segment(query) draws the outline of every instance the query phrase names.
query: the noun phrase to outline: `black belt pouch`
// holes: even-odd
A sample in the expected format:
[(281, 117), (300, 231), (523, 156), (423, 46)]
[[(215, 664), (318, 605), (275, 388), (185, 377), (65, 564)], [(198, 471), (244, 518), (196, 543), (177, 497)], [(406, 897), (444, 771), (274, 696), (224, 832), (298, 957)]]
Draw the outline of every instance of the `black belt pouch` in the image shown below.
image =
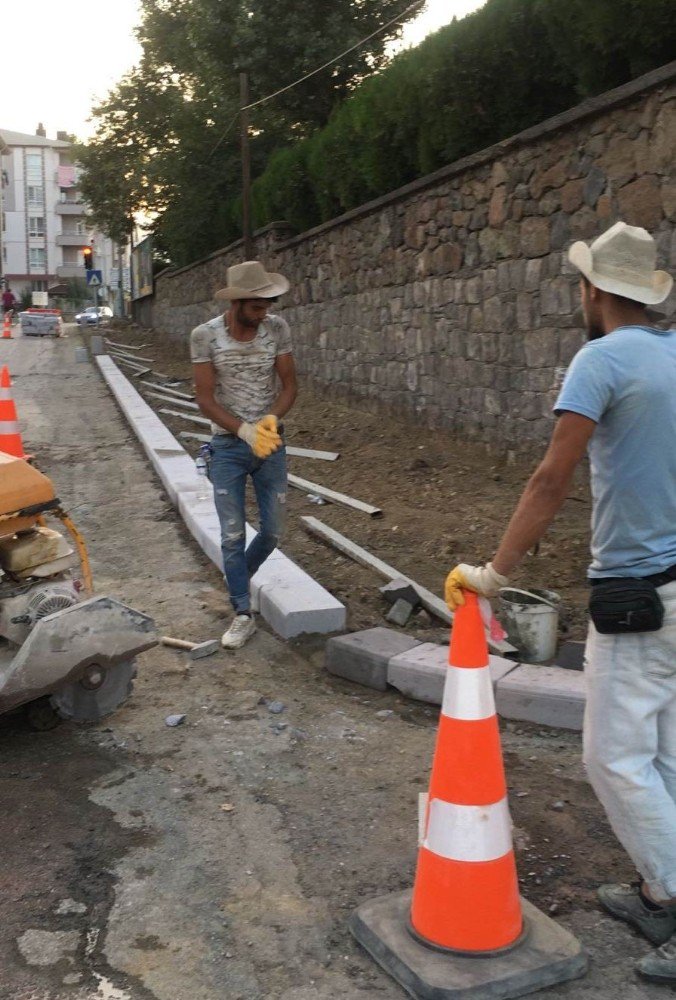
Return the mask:
[(655, 631), (662, 627), (664, 615), (664, 606), (654, 583), (648, 579), (616, 578), (602, 581), (593, 585), (590, 597), (589, 608), (590, 616), (597, 631), (602, 634), (619, 634)]

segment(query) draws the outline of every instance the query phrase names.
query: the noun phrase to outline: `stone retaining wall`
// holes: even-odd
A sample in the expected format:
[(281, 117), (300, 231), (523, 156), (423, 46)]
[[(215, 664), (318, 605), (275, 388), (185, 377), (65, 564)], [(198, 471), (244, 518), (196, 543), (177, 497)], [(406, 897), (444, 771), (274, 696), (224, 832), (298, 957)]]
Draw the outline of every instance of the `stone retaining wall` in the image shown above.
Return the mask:
[[(331, 395), (360, 397), (371, 406), (406, 413), (431, 426), (443, 426), (494, 447), (524, 450), (549, 437), (555, 384), (585, 337), (571, 319), (577, 300), (577, 276), (567, 263), (565, 250), (574, 239), (590, 240), (618, 219), (648, 228), (657, 238), (661, 266), (676, 272), (676, 62), (646, 76), (300, 236), (292, 238), (283, 223), (257, 233), (256, 253), (269, 269), (286, 273), (293, 285), (280, 310), (291, 324), (299, 368), (307, 380)], [(158, 276), (154, 298), (143, 303), (141, 320), (175, 338), (186, 338), (191, 328), (218, 312), (211, 295), (224, 283), (225, 267), (242, 259), (239, 243), (189, 267)]]

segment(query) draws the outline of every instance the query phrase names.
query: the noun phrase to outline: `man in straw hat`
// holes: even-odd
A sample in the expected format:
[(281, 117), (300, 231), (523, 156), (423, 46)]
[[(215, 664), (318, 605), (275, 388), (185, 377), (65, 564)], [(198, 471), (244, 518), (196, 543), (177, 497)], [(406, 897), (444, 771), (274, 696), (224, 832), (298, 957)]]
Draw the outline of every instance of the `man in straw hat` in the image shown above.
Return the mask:
[(463, 604), (463, 588), (494, 598), (528, 551), (541, 538), (565, 500), (575, 467), (589, 450), (593, 501), (590, 624), (586, 650), (587, 703), (583, 750), (589, 777), (615, 831), (643, 878), (637, 888), (604, 885), (598, 892), (604, 908), (629, 923), (660, 947), (638, 963), (638, 971), (650, 979), (676, 982), (676, 330), (661, 331), (652, 324), (646, 308), (666, 301), (674, 280), (656, 268), (656, 243), (645, 230), (618, 222), (589, 246), (577, 241), (569, 251), (569, 260), (581, 273), (581, 298), (589, 342), (575, 355), (553, 410), (558, 418), (546, 455), (530, 479), (492, 561), (481, 567), (460, 564), (446, 580), (446, 599), (452, 610)]
[[(241, 648), (256, 631), (250, 598), (250, 579), (277, 546), (284, 527), (287, 490), (286, 456), (279, 421), (292, 407), (298, 391), (289, 327), (283, 318), (268, 313), (271, 302), (289, 289), (289, 282), (281, 274), (267, 273), (260, 262), (250, 261), (228, 268), (226, 287), (216, 292), (216, 298), (229, 303), (228, 311), (191, 331), (191, 351), (197, 402), (202, 412), (212, 420), (209, 472), (221, 528), (223, 567), (235, 616), (222, 638), (224, 648)], [(248, 476), (252, 479), (260, 514), (260, 529), (253, 542), (245, 549), (245, 487)]]

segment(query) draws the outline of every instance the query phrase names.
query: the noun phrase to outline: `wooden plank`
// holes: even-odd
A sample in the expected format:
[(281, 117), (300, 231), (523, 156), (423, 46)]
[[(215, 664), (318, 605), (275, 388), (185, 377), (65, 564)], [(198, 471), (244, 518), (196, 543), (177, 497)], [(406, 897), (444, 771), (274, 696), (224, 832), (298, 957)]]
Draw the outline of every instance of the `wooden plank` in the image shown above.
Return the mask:
[(361, 511), (373, 518), (383, 517), (383, 513), (381, 509), (341, 493), (288, 473), (288, 481), (291, 486), (318, 495), (331, 502)]
[(211, 441), (213, 436), (192, 432), (179, 432), (178, 437), (183, 440), (195, 440), (199, 441), (203, 443), (207, 443)]
[(180, 417), (191, 422), (211, 427), (211, 422), (209, 419), (178, 411), (177, 411), (164, 408), (159, 410), (159, 413)]
[(299, 457), (303, 457), (328, 461), (334, 461), (340, 458), (340, 454), (338, 453), (293, 447), (294, 446), (287, 446), (286, 450), (288, 455)]
[[(299, 519), (307, 531), (325, 541), (357, 563), (373, 570), (388, 580), (400, 579), (414, 586), (426, 610), (447, 624), (451, 624), (453, 619), (452, 613), (444, 601), (410, 578), (370, 553), (316, 518), (309, 516), (303, 516)], [(505, 641), (495, 642), (488, 637), (488, 645), (492, 652), (501, 655), (515, 651), (515, 647)]]
[(146, 395), (162, 401), (163, 402), (181, 406), (192, 410), (199, 411), (199, 406), (195, 403), (185, 400), (175, 398), (168, 395), (163, 395), (159, 393), (147, 391)]
[(151, 345), (147, 343), (137, 346), (131, 345), (127, 345), (114, 342), (108, 338), (103, 338), (108, 345), (126, 350), (137, 351)]
[(166, 393), (179, 398), (194, 401), (195, 398), (194, 394), (184, 393), (167, 386), (153, 382), (141, 380), (141, 384), (146, 386), (149, 388)]
[(109, 354), (114, 357), (126, 358), (129, 360), (136, 362), (140, 361), (146, 363), (154, 363), (154, 359), (147, 357), (142, 357), (139, 355), (130, 354), (117, 349), (109, 351)]
[(130, 368), (136, 371), (151, 371), (148, 368), (126, 359), (119, 356), (113, 355), (109, 355), (115, 362), (119, 364)]

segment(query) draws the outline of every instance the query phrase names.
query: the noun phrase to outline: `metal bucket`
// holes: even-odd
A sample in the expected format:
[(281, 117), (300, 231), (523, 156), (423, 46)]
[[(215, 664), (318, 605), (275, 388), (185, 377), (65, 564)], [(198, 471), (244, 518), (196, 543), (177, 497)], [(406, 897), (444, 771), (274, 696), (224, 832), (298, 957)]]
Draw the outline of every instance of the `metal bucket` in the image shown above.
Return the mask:
[(518, 649), (521, 660), (528, 663), (543, 663), (553, 658), (556, 653), (560, 598), (555, 592), (540, 589), (524, 590), (512, 587), (505, 587), (500, 589), (500, 620), (508, 635), (509, 641)]

